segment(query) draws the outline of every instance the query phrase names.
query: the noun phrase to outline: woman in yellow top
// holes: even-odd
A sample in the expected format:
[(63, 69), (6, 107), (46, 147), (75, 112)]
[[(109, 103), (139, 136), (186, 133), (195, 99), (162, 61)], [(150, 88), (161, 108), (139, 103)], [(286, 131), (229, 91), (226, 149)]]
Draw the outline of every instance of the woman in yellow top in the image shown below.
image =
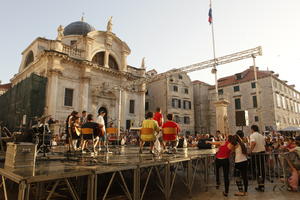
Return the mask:
[(154, 131), (147, 132), (143, 132), (141, 133), (140, 142), (140, 153), (142, 153), (142, 149), (144, 145), (145, 142), (150, 142), (150, 153), (153, 153), (154, 142), (156, 138), (155, 136), (155, 132), (159, 132), (160, 130), (158, 124), (156, 120), (153, 120), (153, 114), (152, 112), (148, 112), (146, 115), (146, 119), (144, 120), (142, 124), (142, 128), (150, 128)]

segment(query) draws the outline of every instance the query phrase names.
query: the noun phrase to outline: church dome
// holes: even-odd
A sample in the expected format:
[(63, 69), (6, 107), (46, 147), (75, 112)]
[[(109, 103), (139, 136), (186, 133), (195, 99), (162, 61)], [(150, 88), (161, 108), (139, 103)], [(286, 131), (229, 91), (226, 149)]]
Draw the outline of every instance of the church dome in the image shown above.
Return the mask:
[(90, 32), (95, 30), (96, 29), (89, 24), (83, 21), (77, 21), (72, 23), (71, 23), (64, 28), (64, 36), (71, 35), (86, 35)]

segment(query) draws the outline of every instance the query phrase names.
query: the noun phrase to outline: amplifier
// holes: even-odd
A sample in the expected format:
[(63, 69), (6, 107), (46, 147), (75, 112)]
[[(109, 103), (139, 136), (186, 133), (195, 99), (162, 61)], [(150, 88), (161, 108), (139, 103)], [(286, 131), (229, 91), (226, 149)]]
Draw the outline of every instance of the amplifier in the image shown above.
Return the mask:
[(7, 149), (5, 159), (5, 167), (16, 169), (18, 168), (33, 167), (35, 166), (36, 159), (37, 145), (32, 143), (7, 143)]

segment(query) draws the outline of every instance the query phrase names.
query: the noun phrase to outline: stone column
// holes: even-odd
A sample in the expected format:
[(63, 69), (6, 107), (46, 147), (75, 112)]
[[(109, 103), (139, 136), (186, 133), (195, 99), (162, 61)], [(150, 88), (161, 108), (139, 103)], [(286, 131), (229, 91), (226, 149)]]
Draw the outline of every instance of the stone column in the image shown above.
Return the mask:
[(44, 114), (52, 115), (53, 118), (56, 118), (57, 99), (58, 89), (58, 77), (60, 73), (60, 72), (56, 70), (52, 70), (48, 73), (50, 74), (49, 79), (49, 80), (47, 88), (47, 103), (46, 105), (47, 109), (47, 113)]
[(81, 80), (81, 84), (80, 82), (81, 87), (80, 90), (81, 88), (80, 94), (81, 92), (81, 104), (80, 107), (82, 112), (83, 110), (88, 111), (89, 89), (90, 78), (88, 77), (82, 77)]
[(124, 51), (123, 50), (122, 55), (121, 60), (122, 58), (121, 63), (120, 70), (123, 71), (127, 71), (127, 59), (128, 53)]
[(109, 68), (109, 50), (105, 50), (104, 61), (104, 67)]
[(126, 96), (127, 98), (128, 91), (124, 90), (123, 92), (122, 90), (121, 97), (121, 106), (122, 104), (121, 111), (121, 121), (120, 126), (124, 128), (125, 130), (126, 126), (126, 112), (128, 104), (127, 100)]
[(229, 104), (230, 103), (226, 100), (220, 100), (215, 102), (214, 103), (214, 104), (216, 108), (216, 130), (218, 130), (223, 134), (229, 135), (228, 134), (229, 128), (228, 119), (227, 108)]
[(145, 102), (146, 98), (145, 93), (146, 89), (146, 85), (144, 82), (141, 86), (141, 91), (139, 93), (139, 105), (138, 103), (139, 107), (138, 106), (139, 110), (139, 117), (138, 115), (139, 119), (138, 117), (139, 122), (142, 122), (144, 120), (145, 116)]

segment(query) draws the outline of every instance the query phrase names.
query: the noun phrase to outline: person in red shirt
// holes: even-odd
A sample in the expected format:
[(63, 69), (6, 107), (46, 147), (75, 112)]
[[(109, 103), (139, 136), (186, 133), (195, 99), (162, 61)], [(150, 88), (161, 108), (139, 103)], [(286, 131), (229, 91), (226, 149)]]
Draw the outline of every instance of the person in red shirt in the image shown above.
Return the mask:
[[(173, 114), (168, 114), (167, 116), (167, 120), (162, 126), (162, 128), (176, 128), (176, 134), (163, 134), (163, 138), (164, 146), (165, 148), (167, 145), (170, 147), (176, 152), (176, 150), (178, 134), (180, 131), (180, 126), (175, 122), (173, 120), (174, 117)], [(168, 144), (169, 142), (169, 145)]]
[(157, 121), (160, 128), (162, 126), (164, 119), (163, 121), (163, 116), (161, 112), (161, 109), (159, 108), (157, 108), (155, 113), (153, 119)]

